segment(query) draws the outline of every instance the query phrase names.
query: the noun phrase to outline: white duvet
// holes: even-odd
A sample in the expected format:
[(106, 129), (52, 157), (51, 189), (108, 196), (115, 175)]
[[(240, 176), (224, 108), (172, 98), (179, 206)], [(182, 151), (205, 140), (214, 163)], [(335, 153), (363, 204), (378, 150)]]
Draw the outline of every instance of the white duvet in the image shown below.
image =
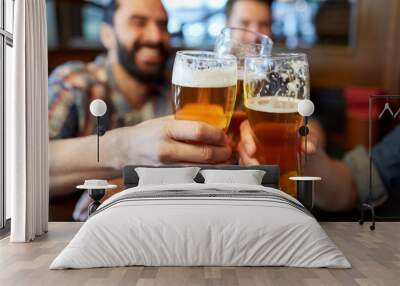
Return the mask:
[[(187, 184), (156, 186), (145, 186), (128, 189), (111, 197), (100, 206), (96, 214), (89, 218), (72, 240), (51, 264), (50, 269), (108, 267), (135, 265), (156, 266), (271, 266), (351, 268), (350, 264), (341, 252), (330, 239), (315, 219), (306, 211), (302, 209), (300, 203), (279, 190), (260, 186), (231, 184), (194, 184)], [(203, 194), (221, 192), (241, 193), (241, 197), (231, 196), (221, 197), (178, 195), (171, 197), (145, 197), (146, 193), (162, 193), (175, 190), (179, 192), (196, 192)], [(265, 192), (270, 198), (252, 197), (252, 191)], [(140, 198), (128, 198), (139, 194), (145, 196)]]

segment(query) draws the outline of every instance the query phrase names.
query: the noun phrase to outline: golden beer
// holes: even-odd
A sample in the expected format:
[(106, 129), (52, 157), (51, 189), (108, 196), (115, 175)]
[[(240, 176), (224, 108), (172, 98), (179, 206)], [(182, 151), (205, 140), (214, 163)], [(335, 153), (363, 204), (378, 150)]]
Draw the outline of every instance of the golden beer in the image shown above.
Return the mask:
[(173, 107), (176, 119), (198, 121), (205, 122), (216, 127), (226, 130), (230, 122), (235, 102), (236, 90), (236, 86), (216, 87), (187, 87), (173, 84), (173, 90), (174, 98), (180, 98), (174, 102)]
[(173, 109), (176, 119), (184, 120), (201, 121), (222, 129), (227, 130), (231, 119), (235, 103), (236, 92), (237, 65), (235, 56), (229, 55), (223, 55), (219, 56), (213, 52), (199, 51), (183, 51), (177, 53), (174, 64), (172, 79), (173, 103)]
[(238, 79), (237, 82), (237, 88), (235, 105), (230, 125), (227, 133), (228, 135), (232, 140), (232, 149), (236, 149), (237, 144), (240, 140), (240, 127), (241, 123), (247, 119), (247, 116), (244, 104), (244, 96), (243, 83), (243, 79)]
[(298, 160), (300, 144), (300, 138), (298, 131), (301, 124), (302, 118), (297, 111), (297, 105), (299, 100), (294, 98), (277, 96), (266, 96), (262, 97), (254, 97), (247, 100), (247, 112), (249, 123), (254, 134), (257, 147), (256, 158), (261, 164), (278, 164), (280, 167), (280, 184), (283, 191), (295, 197), (297, 196), (295, 182), (288, 179), (292, 176), (297, 176), (299, 171)]

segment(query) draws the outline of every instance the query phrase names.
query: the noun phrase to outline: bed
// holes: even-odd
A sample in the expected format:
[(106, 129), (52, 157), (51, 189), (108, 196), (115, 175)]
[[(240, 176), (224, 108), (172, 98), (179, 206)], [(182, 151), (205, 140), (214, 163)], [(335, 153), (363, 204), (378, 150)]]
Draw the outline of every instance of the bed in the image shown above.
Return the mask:
[(275, 166), (200, 166), (202, 170), (207, 169), (234, 170), (265, 170), (260, 185), (209, 183), (205, 184), (203, 176), (199, 172), (192, 183), (143, 186), (138, 185), (139, 177), (135, 168), (148, 166), (126, 166), (123, 171), (125, 190), (107, 199), (82, 227), (72, 240), (50, 265), (50, 269), (112, 267), (138, 265), (151, 266), (277, 266), (347, 268), (352, 267), (343, 254), (330, 239), (312, 215), (301, 203), (279, 190), (279, 168)]

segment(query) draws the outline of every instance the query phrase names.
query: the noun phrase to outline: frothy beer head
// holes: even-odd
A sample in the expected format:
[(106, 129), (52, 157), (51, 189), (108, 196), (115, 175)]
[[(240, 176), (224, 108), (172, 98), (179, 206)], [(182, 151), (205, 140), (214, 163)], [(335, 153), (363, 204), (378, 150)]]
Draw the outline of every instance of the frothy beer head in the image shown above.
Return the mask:
[(223, 129), (227, 128), (229, 124), (235, 102), (237, 73), (236, 68), (236, 61), (235, 57), (229, 55), (225, 55), (218, 57), (212, 52), (185, 52), (188, 54), (178, 53), (174, 64), (172, 80), (174, 98), (173, 105), (176, 119), (180, 119), (198, 121), (202, 121)]
[(247, 104), (247, 108), (254, 111), (271, 113), (282, 114), (293, 113), (297, 113), (298, 104), (301, 100), (294, 98), (290, 97), (274, 96), (266, 96), (264, 97), (256, 97), (248, 99)]
[(208, 68), (206, 64), (201, 65), (197, 63), (193, 62), (189, 63), (180, 61), (175, 64), (173, 69), (172, 84), (184, 87), (203, 88), (214, 88), (229, 87), (235, 85), (237, 80), (236, 75), (236, 66), (227, 66), (229, 67), (213, 65), (208, 66)]

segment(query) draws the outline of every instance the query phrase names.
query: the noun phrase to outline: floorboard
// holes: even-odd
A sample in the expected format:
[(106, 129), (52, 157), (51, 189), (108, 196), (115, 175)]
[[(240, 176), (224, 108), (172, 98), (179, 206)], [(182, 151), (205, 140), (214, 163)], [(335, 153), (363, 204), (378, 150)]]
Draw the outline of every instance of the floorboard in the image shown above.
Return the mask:
[(174, 286), (186, 285), (203, 286), (222, 285), (237, 286), (288, 285), (305, 285), (309, 286), (326, 285), (383, 285), (387, 286), (400, 285), (398, 277), (400, 270), (400, 223), (394, 222), (378, 222), (376, 231), (370, 231), (368, 225), (361, 226), (354, 222), (327, 222), (321, 224), (330, 237), (343, 252), (352, 264), (353, 268), (348, 270), (334, 269), (314, 269), (278, 267), (132, 267), (77, 270), (48, 270), (50, 263), (60, 251), (64, 248), (81, 226), (81, 223), (64, 223), (58, 222), (49, 224), (49, 233), (31, 243), (10, 243), (8, 238), (0, 239), (0, 285), (5, 286), (30, 285), (72, 286), (77, 285), (103, 285)]

